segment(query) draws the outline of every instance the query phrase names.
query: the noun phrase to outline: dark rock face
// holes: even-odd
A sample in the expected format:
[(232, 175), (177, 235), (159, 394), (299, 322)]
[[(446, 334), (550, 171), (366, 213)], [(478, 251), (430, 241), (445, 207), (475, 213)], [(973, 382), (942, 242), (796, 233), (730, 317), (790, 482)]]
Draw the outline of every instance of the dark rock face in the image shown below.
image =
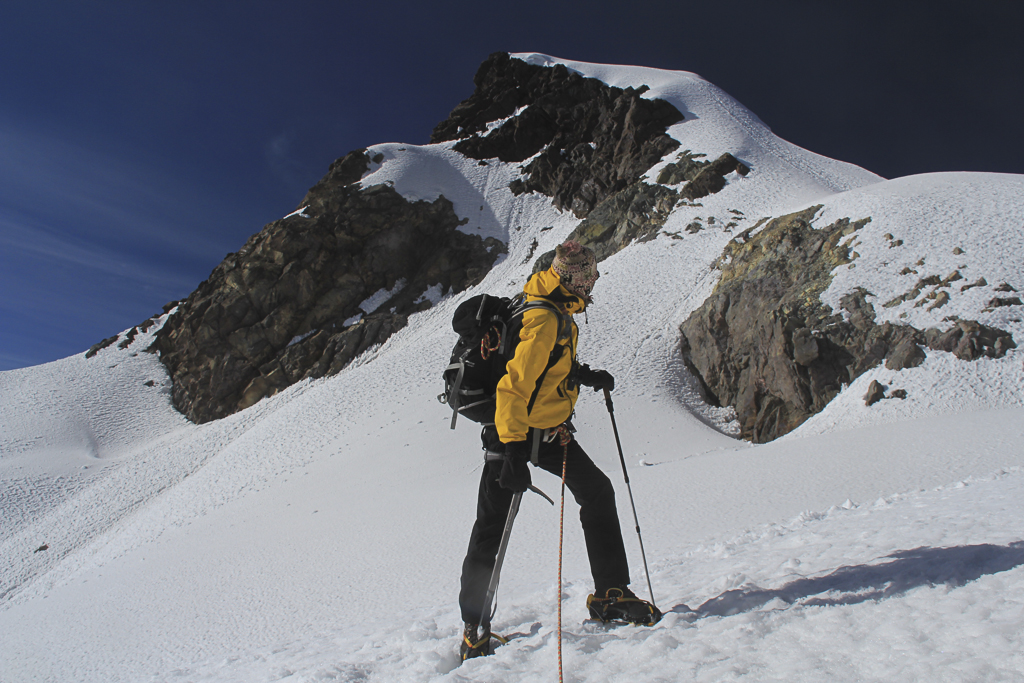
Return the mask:
[(706, 400), (718, 406), (731, 405), (736, 409), (743, 437), (761, 444), (787, 433), (824, 407), (844, 386), (883, 361), (892, 370), (920, 365), (926, 357), (921, 346), (950, 352), (967, 361), (986, 356), (1000, 357), (1016, 345), (1008, 333), (970, 321), (961, 321), (945, 332), (875, 322), (875, 312), (863, 288), (850, 293), (840, 301), (848, 320), (820, 302), (820, 294), (829, 286), (833, 269), (852, 260), (848, 248), (840, 243), (844, 237), (861, 228), (868, 220), (852, 222), (845, 218), (819, 230), (809, 224), (820, 206), (773, 220), (753, 237), (748, 229), (729, 245), (718, 264), (723, 275), (712, 296), (681, 325), (681, 347), (685, 364), (700, 381)]
[(726, 184), (724, 176), (734, 171), (745, 177), (749, 171), (749, 167), (737, 160), (732, 154), (726, 153), (702, 169), (682, 188), (680, 195), (685, 199), (692, 201), (720, 191)]
[(720, 191), (726, 184), (724, 176), (732, 172), (745, 176), (749, 173), (750, 169), (731, 154), (725, 153), (712, 162), (700, 161), (704, 154), (694, 154), (687, 150), (678, 156), (676, 161), (665, 166), (659, 174), (658, 182), (665, 185), (675, 185), (686, 182), (679, 195), (690, 202)]
[(1024, 303), (1019, 297), (994, 297), (988, 304), (988, 308), (995, 308), (1007, 306), (1022, 306)]
[(660, 171), (656, 182), (666, 185), (678, 185), (693, 179), (710, 163), (702, 160), (706, 155), (702, 153), (694, 153), (690, 150), (685, 150), (677, 155), (676, 161), (668, 164)]
[[(542, 153), (525, 168), (523, 177), (512, 184), (514, 193), (537, 192), (553, 197), (556, 208), (572, 210), (577, 217), (584, 217), (605, 198), (635, 182), (648, 169), (678, 147), (678, 142), (668, 136), (665, 129), (685, 118), (668, 102), (641, 98), (647, 88), (622, 90), (570, 71), (564, 66), (545, 67), (528, 64), (505, 53), (494, 53), (480, 67), (475, 77), (476, 92), (454, 109), (448, 119), (436, 126), (430, 142), (459, 140), (454, 149), (472, 158), (519, 162)], [(507, 121), (487, 133), (487, 124), (510, 117)]]
[(923, 342), (931, 349), (949, 352), (961, 360), (970, 361), (979, 359), (983, 357), (1000, 358), (1010, 349), (1016, 348), (1016, 344), (1009, 333), (999, 329), (986, 326), (974, 321), (960, 320), (951, 328), (944, 332), (934, 328), (929, 328), (922, 333)]
[(915, 335), (905, 338), (895, 346), (888, 356), (885, 363), (887, 369), (896, 371), (919, 366), (926, 358), (926, 354), (920, 345), (921, 341), (920, 335)]
[[(368, 168), (369, 157), (361, 149), (337, 161), (300, 204), (303, 211), (267, 225), (234, 254), (229, 254), (171, 316), (156, 337), (150, 350), (158, 351), (173, 380), (173, 404), (192, 421), (204, 422), (229, 415), (302, 379), (335, 374), (357, 355), (405, 325), (409, 314), (431, 306), (421, 295), (432, 285), (444, 291), (459, 291), (481, 280), (504, 247), (499, 242), (465, 234), (456, 229), (460, 222), (449, 201), (442, 197), (433, 202), (409, 202), (385, 184), (363, 190), (354, 184)], [(361, 312), (359, 304), (382, 289), (392, 293), (375, 311)]]
[[(154, 325), (161, 314), (156, 314), (140, 325), (132, 327), (118, 344), (118, 348), (123, 350), (129, 346), (140, 332), (144, 333)], [(119, 339), (120, 335), (114, 335), (92, 346), (85, 354), (85, 358), (92, 358), (100, 351), (110, 346)], [(174, 305), (168, 305), (164, 310), (165, 314)]]
[[(688, 150), (678, 155), (677, 161), (669, 164), (659, 173), (658, 184), (652, 185), (640, 180), (611, 195), (599, 203), (568, 237), (592, 248), (600, 262), (635, 241), (644, 242), (655, 238), (678, 202), (682, 200), (691, 201), (722, 190), (726, 183), (724, 176), (734, 171), (746, 176), (750, 169), (728, 152), (712, 162), (699, 161), (703, 154), (693, 154)], [(542, 255), (535, 263), (534, 270), (543, 270), (550, 266), (555, 254), (551, 251)], [(684, 184), (679, 190), (664, 186)]]
[[(633, 241), (645, 241), (655, 238), (678, 200), (678, 193), (674, 190), (658, 185), (650, 185), (639, 181), (605, 200), (584, 220), (567, 237), (593, 249), (598, 261), (602, 261), (620, 250)], [(549, 251), (538, 258), (534, 265), (534, 272), (548, 268), (553, 260), (555, 251)]]

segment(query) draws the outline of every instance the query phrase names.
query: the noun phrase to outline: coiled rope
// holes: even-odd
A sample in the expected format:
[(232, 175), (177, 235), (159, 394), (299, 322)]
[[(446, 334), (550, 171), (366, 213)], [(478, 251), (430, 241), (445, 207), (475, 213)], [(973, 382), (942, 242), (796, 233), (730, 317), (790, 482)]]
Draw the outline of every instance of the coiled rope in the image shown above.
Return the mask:
[[(502, 337), (501, 331), (495, 324), (487, 331), (481, 339), (480, 355), (483, 360), (488, 360), (491, 353), (496, 351), (501, 347)], [(492, 331), (496, 340), (492, 342)]]

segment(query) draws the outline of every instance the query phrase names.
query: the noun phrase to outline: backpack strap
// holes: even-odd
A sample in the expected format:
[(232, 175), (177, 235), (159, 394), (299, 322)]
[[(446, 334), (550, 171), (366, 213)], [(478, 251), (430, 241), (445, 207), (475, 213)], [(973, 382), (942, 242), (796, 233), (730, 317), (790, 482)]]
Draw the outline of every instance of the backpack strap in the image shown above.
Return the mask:
[(550, 354), (546, 365), (536, 382), (535, 387), (527, 406), (527, 415), (531, 412), (539, 393), (539, 391), (548, 372), (560, 359), (566, 347), (559, 345), (556, 338), (555, 346)]
[(447, 367), (445, 372), (452, 370), (457, 370), (456, 376), (452, 383), (450, 393), (441, 395), (449, 397), (448, 402), (453, 411), (453, 415), (450, 427), (454, 431), (461, 404), (461, 388), (465, 373), (465, 360), (469, 352), (469, 349), (459, 357), (458, 361), (452, 363)]

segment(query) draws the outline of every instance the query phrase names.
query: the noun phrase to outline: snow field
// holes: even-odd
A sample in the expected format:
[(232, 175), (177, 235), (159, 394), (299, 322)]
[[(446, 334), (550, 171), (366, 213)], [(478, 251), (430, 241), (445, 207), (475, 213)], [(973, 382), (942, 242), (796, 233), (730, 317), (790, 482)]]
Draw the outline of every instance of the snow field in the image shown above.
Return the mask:
[[(873, 219), (848, 240), (857, 256), (850, 265), (838, 269), (822, 300), (838, 311), (841, 297), (859, 286), (871, 292), (878, 322), (949, 329), (949, 316), (975, 320), (1020, 334), (1022, 313), (1020, 307), (1000, 307), (985, 311), (991, 298), (1016, 296), (1011, 292), (1000, 292), (995, 289), (1005, 283), (1024, 291), (1024, 262), (1009, 255), (1024, 253), (1024, 176), (984, 173), (936, 173), (896, 179), (835, 195), (824, 201), (825, 207), (813, 223), (824, 226), (844, 217), (856, 220), (868, 217)], [(918, 296), (890, 308), (884, 304), (910, 291), (919, 280), (931, 275), (943, 279), (957, 271), (961, 276), (944, 287), (925, 286)], [(948, 304), (933, 309), (926, 295), (940, 288), (951, 296)], [(966, 288), (982, 279), (988, 284)]]
[[(654, 586), (667, 617), (655, 628), (624, 627), (615, 629), (580, 624), (587, 587), (585, 580), (571, 581), (564, 592), (564, 655), (566, 680), (599, 682), (631, 679), (715, 681), (728, 680), (862, 681), (919, 680), (1021, 680), (1021, 643), (1024, 624), (1024, 548), (1020, 518), (1024, 469), (1015, 468), (948, 486), (815, 513), (693, 545), (654, 571)], [(208, 661), (155, 680), (232, 681), (271, 680), (418, 680), (423, 681), (552, 680), (556, 666), (554, 583), (502, 606), (501, 627), (516, 638), (493, 657), (459, 664), (452, 645), (460, 626), (448, 611), (418, 610), (408, 622), (363, 634), (321, 636), (293, 641), (268, 653), (245, 652), (229, 661)]]
[[(865, 375), (795, 433), (762, 447), (735, 441), (732, 411), (704, 406), (678, 354), (678, 326), (712, 291), (718, 276), (711, 266), (732, 237), (761, 219), (823, 202), (818, 220), (873, 218), (855, 237), (855, 269), (839, 269), (826, 299), (864, 285), (882, 302), (904, 291), (894, 272), (922, 258), (944, 278), (954, 258), (968, 284), (976, 273), (1017, 285), (1021, 228), (1020, 178), (981, 174), (943, 174), (891, 181), (781, 142), (737, 102), (692, 74), (566, 63), (619, 87), (647, 83), (688, 115), (670, 131), (685, 148), (713, 157), (728, 150), (753, 167), (747, 178), (731, 175), (723, 191), (675, 211), (658, 237), (602, 261), (594, 305), (580, 324), (580, 360), (614, 373), (616, 414), (658, 602), (668, 615), (658, 627), (605, 630), (581, 626), (590, 574), (573, 501), (565, 505), (566, 680), (1023, 681), (1022, 536), (1024, 412), (1019, 353), (967, 363), (933, 352), (921, 367), (896, 373), (880, 368)], [(518, 166), (464, 159), (444, 145), (370, 147), (385, 158), (362, 179), (365, 186), (387, 181), (409, 199), (450, 198), (467, 232), (508, 242), (508, 252), (479, 286), (456, 297), (430, 292), (434, 307), (334, 377), (299, 384), (234, 416), (199, 427), (188, 423), (168, 404), (167, 378), (143, 334), (132, 344), (0, 376), (0, 681), (527, 681), (555, 679), (558, 514), (537, 496), (528, 496), (517, 521), (498, 597), (497, 629), (523, 634), (493, 657), (458, 665), (458, 575), (473, 516), (481, 460), (475, 425), (464, 420), (450, 432), (450, 412), (434, 400), (453, 340), (449, 318), (460, 299), (483, 291), (510, 296), (524, 284), (533, 258), (559, 244), (578, 222), (537, 195), (513, 197), (507, 187)], [(576, 417), (580, 442), (613, 480), (636, 592), (646, 591), (636, 538), (606, 409), (600, 395), (584, 390)], [(922, 325), (953, 312), (975, 318), (986, 295), (971, 288), (936, 312), (907, 303), (890, 310), (895, 319)], [(872, 377), (909, 396), (866, 407), (861, 398)], [(1019, 332), (1008, 306), (976, 318)], [(557, 496), (558, 479), (537, 473), (535, 484)], [(706, 227), (693, 236), (683, 229), (699, 217)]]

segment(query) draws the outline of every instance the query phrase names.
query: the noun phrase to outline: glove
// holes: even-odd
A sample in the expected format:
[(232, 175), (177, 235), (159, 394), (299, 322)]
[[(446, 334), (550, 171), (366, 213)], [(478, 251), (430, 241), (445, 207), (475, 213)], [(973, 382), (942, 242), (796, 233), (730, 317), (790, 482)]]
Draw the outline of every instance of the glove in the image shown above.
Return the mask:
[(596, 392), (605, 389), (609, 391), (614, 390), (614, 378), (610, 373), (604, 370), (592, 370), (586, 363), (579, 366), (577, 377), (577, 382), (582, 385), (593, 387)]
[(532, 483), (528, 462), (530, 449), (527, 441), (519, 441), (506, 444), (502, 467), (499, 479), (499, 486), (515, 493), (525, 492)]

